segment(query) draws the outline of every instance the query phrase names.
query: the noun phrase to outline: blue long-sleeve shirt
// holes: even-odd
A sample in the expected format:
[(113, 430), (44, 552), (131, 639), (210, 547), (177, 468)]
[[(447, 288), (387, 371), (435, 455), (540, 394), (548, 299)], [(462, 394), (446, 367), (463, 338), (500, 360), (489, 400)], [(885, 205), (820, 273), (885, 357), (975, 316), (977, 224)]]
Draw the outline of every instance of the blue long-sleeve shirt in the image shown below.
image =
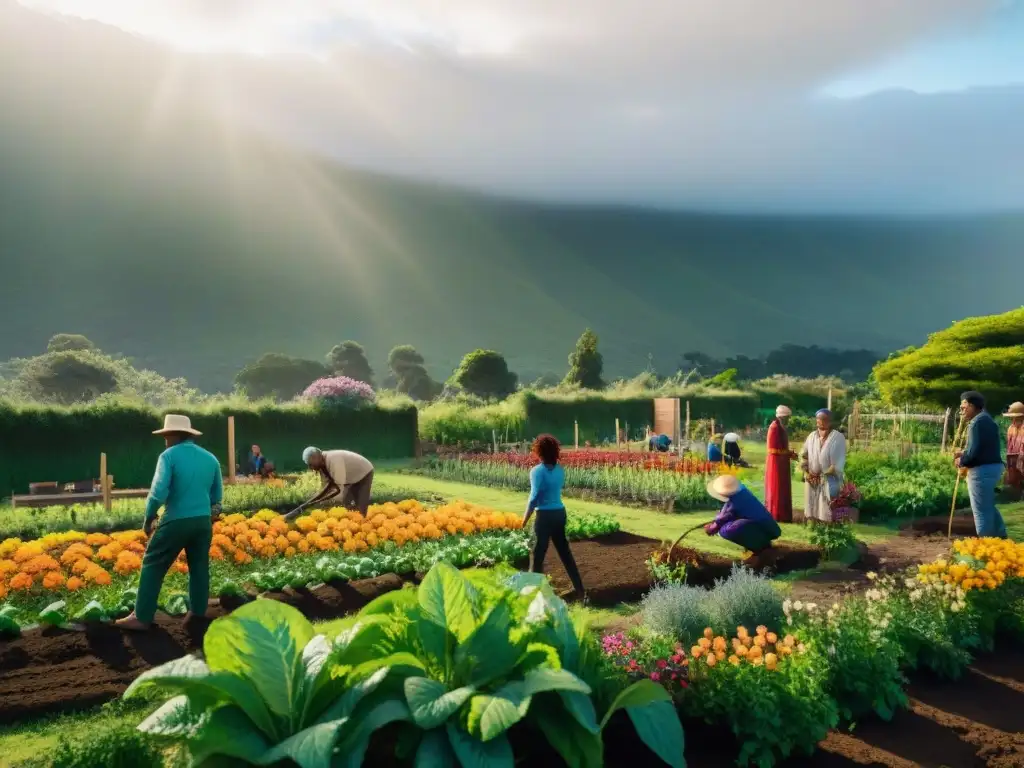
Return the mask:
[(709, 442), (707, 448), (707, 461), (712, 462), (721, 462), (723, 459), (722, 450), (715, 442)]
[(982, 411), (969, 423), (967, 444), (961, 457), (960, 468), (970, 468), (1003, 463), (1001, 452), (1001, 440), (999, 428), (996, 422), (986, 411)]
[(528, 509), (540, 511), (562, 509), (564, 505), (561, 498), (561, 492), (564, 482), (564, 468), (559, 464), (551, 466), (539, 464), (530, 471), (531, 491), (528, 502)]
[(159, 457), (146, 506), (146, 521), (155, 518), (160, 508), (165, 507), (163, 520), (171, 520), (210, 515), (212, 506), (221, 504), (223, 497), (222, 469), (214, 455), (191, 441), (184, 441), (165, 450)]

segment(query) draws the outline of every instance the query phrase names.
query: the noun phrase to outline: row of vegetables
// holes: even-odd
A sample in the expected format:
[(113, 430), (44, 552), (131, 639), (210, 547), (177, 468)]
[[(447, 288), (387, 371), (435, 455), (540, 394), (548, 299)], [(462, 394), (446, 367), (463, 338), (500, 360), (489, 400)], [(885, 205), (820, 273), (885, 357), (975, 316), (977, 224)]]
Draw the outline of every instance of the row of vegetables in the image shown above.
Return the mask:
[[(459, 566), (514, 561), (528, 555), (528, 534), (522, 529), (520, 516), (458, 501), (429, 507), (413, 499), (371, 506), (366, 517), (342, 508), (316, 510), (289, 523), (269, 509), (252, 515), (232, 514), (214, 523), (211, 548), (211, 592), (221, 597), (315, 585), (333, 581), (369, 578), (385, 573), (426, 572), (436, 562), (450, 562)], [(14, 625), (57, 624), (111, 618), (130, 611), (147, 538), (141, 530), (110, 533), (56, 532), (28, 542), (10, 538), (0, 544), (0, 633), (14, 633)], [(186, 582), (188, 569), (183, 554), (175, 563), (165, 583), (161, 606), (172, 615), (187, 611)], [(618, 530), (618, 522), (604, 515), (572, 514), (566, 530), (572, 539), (589, 538)]]
[(907, 704), (905, 671), (923, 668), (956, 679), (976, 653), (993, 649), (998, 635), (1024, 640), (1024, 545), (996, 540), (957, 541), (948, 557), (901, 574), (876, 577), (866, 593), (826, 607), (784, 599), (769, 581), (740, 569), (712, 590), (662, 583), (645, 598), (639, 627), (602, 638), (588, 631), (583, 614), (571, 612), (541, 577), (500, 567), (460, 572), (446, 562), (435, 565), (420, 585), (384, 595), (353, 616), (315, 628), (289, 606), (262, 599), (214, 622), (205, 638), (203, 658), (188, 656), (141, 675), (125, 696), (150, 696), (155, 709), (138, 728), (162, 747), (186, 750), (198, 766), (229, 758), (239, 764), (266, 765), (287, 759), (304, 768), (388, 764), (496, 766), (560, 761), (584, 768), (601, 766), (613, 750), (626, 748), (637, 764), (684, 766), (684, 730), (726, 724), (734, 733), (739, 765), (771, 766), (791, 753), (812, 752), (831, 727), (872, 714), (887, 720)]

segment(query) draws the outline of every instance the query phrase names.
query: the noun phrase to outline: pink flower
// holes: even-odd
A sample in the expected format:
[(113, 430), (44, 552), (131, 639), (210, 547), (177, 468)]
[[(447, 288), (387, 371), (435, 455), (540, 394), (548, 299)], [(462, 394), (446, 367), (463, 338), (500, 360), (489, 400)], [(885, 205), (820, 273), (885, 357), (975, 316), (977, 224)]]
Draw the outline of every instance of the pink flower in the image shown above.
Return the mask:
[(650, 680), (657, 682), (660, 681), (660, 674), (658, 672), (654, 672), (650, 673)]
[(668, 665), (665, 659), (659, 659), (656, 663), (657, 665), (660, 669), (665, 669)]

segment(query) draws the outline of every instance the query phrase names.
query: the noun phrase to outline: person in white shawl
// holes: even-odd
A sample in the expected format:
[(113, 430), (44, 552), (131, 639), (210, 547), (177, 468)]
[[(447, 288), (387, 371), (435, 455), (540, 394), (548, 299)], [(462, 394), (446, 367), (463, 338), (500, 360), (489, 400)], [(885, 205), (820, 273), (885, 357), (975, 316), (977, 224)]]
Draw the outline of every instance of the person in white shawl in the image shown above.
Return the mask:
[(800, 465), (804, 475), (805, 487), (805, 519), (826, 522), (832, 522), (832, 513), (830, 502), (838, 493), (843, 484), (843, 476), (846, 457), (846, 440), (844, 435), (832, 427), (832, 413), (825, 408), (816, 413), (817, 429), (807, 437), (800, 454)]

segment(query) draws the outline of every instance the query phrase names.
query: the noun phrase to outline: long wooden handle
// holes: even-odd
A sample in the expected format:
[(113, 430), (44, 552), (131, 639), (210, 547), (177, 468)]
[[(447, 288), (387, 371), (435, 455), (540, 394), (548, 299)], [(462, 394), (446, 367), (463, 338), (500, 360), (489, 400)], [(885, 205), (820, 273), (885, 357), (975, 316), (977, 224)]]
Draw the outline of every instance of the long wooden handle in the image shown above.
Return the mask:
[(695, 531), (708, 525), (715, 521), (711, 520), (697, 525), (685, 531), (675, 542), (669, 550), (669, 561), (671, 562), (674, 551), (679, 544), (686, 536)]

